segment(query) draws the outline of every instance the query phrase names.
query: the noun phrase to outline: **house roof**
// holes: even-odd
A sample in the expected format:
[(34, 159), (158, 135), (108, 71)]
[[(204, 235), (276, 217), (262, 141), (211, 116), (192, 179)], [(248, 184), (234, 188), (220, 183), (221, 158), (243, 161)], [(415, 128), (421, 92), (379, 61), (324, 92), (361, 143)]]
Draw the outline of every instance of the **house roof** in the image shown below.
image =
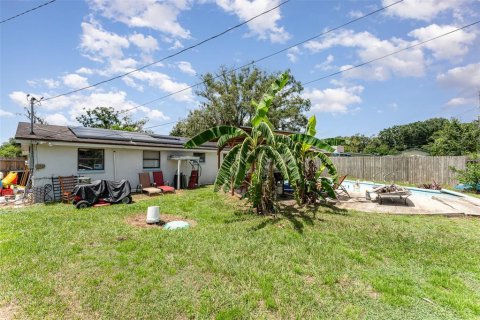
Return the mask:
[[(22, 140), (67, 142), (68, 143), (85, 143), (107, 145), (145, 146), (152, 147), (177, 148), (183, 148), (183, 144), (188, 140), (188, 138), (165, 135), (152, 134), (114, 130), (94, 128), (60, 126), (56, 125), (34, 124), (34, 134), (30, 135), (30, 123), (24, 122), (20, 122), (17, 127), (15, 139)], [(216, 149), (216, 143), (206, 143), (197, 149)]]

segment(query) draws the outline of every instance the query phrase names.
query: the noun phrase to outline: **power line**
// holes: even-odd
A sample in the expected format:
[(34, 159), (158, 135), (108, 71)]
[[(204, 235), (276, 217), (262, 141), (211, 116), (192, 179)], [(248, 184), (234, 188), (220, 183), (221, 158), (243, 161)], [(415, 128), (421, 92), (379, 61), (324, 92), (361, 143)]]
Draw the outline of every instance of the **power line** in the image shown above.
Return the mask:
[[(418, 43), (390, 53), (380, 57), (376, 58), (355, 66), (339, 71), (332, 73), (302, 84), (307, 85), (317, 81), (337, 75), (351, 70), (360, 67), (374, 62), (404, 51), (424, 44), (437, 39), (448, 35), (453, 33), (480, 23), (480, 20), (469, 24), (429, 39)], [(146, 127), (143, 129), (149, 129), (166, 125), (179, 122), (183, 119), (167, 123), (164, 123), (157, 125)], [(141, 107), (138, 106), (134, 108)], [(133, 109), (128, 109), (131, 110)]]
[(245, 21), (227, 29), (221, 32), (199, 42), (165, 57), (143, 66), (132, 70), (111, 78), (98, 82), (94, 84), (64, 93), (46, 99), (43, 101), (47, 101), (81, 91), (92, 88), (105, 83), (124, 77), (154, 65), (171, 58), (176, 56), (186, 51), (190, 50), (199, 46), (205, 43), (221, 36), (250, 22), (255, 19), (268, 13), (291, 1), (292, 0), (285, 0), (276, 6), (253, 17)]
[[(388, 8), (404, 1), (405, 0), (400, 0), (389, 5), (370, 12), (362, 16), (355, 19), (349, 21), (331, 29), (325, 31), (301, 41), (282, 49), (252, 61), (239, 67), (233, 69), (233, 71), (237, 71), (243, 68), (250, 66), (279, 54), (284, 52), (295, 47), (303, 44), (318, 38), (332, 32), (365, 18), (382, 11)], [(122, 110), (121, 113), (129, 112), (157, 101), (162, 100), (169, 97), (180, 93), (198, 86), (205, 83), (205, 81), (201, 81), (189, 86), (179, 90), (149, 101), (126, 110)], [(221, 77), (221, 75), (213, 76), (213, 79), (217, 79)]]
[[(456, 29), (434, 37), (416, 44), (414, 45), (408, 46), (402, 49), (393, 52), (383, 56), (376, 58), (361, 64), (352, 67), (347, 69), (332, 73), (305, 83), (302, 85), (307, 85), (320, 80), (337, 75), (342, 73), (374, 62), (404, 51), (424, 44), (448, 35), (453, 33), (467, 28), (480, 23), (480, 20), (469, 24)], [(180, 122), (181, 120), (171, 122), (147, 127), (143, 129), (149, 129), (170, 124)]]
[(303, 83), (303, 85), (307, 85), (342, 73), (361, 67), (374, 62), (388, 57), (399, 53), (415, 47), (420, 46), (424, 44), (453, 33), (467, 28), (480, 23), (480, 20), (472, 23), (450, 31), (440, 35), (418, 43), (406, 47), (376, 58), (362, 63), (327, 75), (321, 77), (307, 82)]
[[(332, 73), (310, 81), (303, 83), (304, 86), (312, 83), (318, 81), (340, 74), (351, 70), (357, 68), (361, 67), (374, 62), (388, 57), (404, 51), (424, 44), (437, 39), (467, 28), (480, 23), (480, 20), (477, 21), (448, 32), (418, 43), (390, 53), (385, 55), (368, 61), (349, 68)], [(149, 129), (157, 126), (152, 126), (151, 127), (147, 127), (144, 129)], [(165, 125), (166, 124), (162, 124), (158, 126)], [(182, 120), (176, 121), (178, 122)]]
[(50, 1), (33, 8), (23, 12), (11, 17), (4, 20), (0, 21), (0, 24), (2, 24), (6, 22), (21, 16), (28, 13), (36, 10), (47, 5), (52, 3), (56, 1), (57, 0), (52, 0)]

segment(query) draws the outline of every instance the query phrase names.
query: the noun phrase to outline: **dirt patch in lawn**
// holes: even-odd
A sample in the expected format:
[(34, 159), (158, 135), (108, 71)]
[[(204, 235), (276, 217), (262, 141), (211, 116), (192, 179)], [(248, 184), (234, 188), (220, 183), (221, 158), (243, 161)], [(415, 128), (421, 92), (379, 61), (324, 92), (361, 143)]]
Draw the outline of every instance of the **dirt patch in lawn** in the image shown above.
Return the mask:
[(14, 319), (15, 316), (18, 310), (18, 308), (16, 304), (12, 303), (9, 303), (5, 305), (0, 305), (0, 319), (11, 320), (9, 319)]
[(175, 215), (161, 214), (160, 217), (160, 222), (155, 224), (146, 224), (146, 213), (140, 213), (133, 216), (127, 217), (125, 222), (135, 227), (144, 228), (159, 228), (163, 229), (163, 226), (167, 223), (173, 221), (184, 221), (189, 223), (190, 227), (195, 227), (197, 224), (196, 220), (188, 219), (185, 217)]

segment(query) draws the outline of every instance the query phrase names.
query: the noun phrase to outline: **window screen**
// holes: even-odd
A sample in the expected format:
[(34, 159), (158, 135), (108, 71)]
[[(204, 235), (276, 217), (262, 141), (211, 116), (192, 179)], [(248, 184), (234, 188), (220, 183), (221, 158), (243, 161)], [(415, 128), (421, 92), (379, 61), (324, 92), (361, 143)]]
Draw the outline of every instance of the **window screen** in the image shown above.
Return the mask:
[(149, 151), (145, 150), (144, 152), (143, 150), (143, 167), (144, 169), (153, 168), (160, 168), (160, 151)]
[(78, 171), (89, 170), (104, 170), (104, 149), (78, 149)]

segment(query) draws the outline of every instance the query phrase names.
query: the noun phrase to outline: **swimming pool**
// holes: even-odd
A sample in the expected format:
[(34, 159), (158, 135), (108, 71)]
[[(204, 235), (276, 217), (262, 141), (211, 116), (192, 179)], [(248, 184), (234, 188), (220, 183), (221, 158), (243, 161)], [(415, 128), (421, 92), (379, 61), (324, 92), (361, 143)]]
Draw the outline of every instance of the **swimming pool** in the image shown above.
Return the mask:
[[(364, 195), (366, 190), (370, 191), (374, 188), (384, 185), (382, 184), (365, 181), (359, 181), (345, 180), (342, 184), (348, 192), (355, 192)], [(404, 187), (411, 191), (413, 196), (429, 197), (436, 196), (444, 198), (458, 198), (463, 196), (457, 195), (449, 192), (445, 190), (431, 190), (412, 187)]]

